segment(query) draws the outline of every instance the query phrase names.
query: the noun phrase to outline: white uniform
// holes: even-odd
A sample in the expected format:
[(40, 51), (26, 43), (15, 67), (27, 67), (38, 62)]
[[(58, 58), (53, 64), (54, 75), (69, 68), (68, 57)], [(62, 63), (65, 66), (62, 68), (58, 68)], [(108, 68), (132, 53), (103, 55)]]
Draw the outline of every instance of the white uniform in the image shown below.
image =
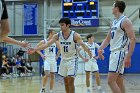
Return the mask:
[(122, 27), (121, 29), (121, 24), (124, 19), (125, 21), (126, 16), (122, 15), (118, 20), (116, 19), (113, 21), (111, 29), (111, 33), (110, 48), (111, 53), (110, 55), (109, 70), (110, 72), (114, 72), (123, 74), (124, 70), (124, 58), (126, 54), (128, 51), (129, 41), (128, 37), (126, 33), (123, 29)]
[[(90, 59), (89, 61), (87, 62), (85, 62), (85, 71), (96, 72), (99, 70), (98, 67), (96, 59), (92, 58), (91, 59), (90, 58), (88, 54), (85, 52), (85, 56), (84, 57)], [(89, 42), (85, 43), (89, 48), (92, 53), (93, 56), (96, 56), (95, 52), (95, 48), (99, 48), (99, 45), (98, 44), (93, 42), (94, 43), (90, 44), (88, 43)]]
[[(53, 72), (57, 72), (57, 65), (55, 57), (56, 55), (56, 44), (55, 43), (53, 44), (49, 47), (45, 49), (45, 56), (44, 67), (44, 71), (49, 70), (47, 71)], [(47, 42), (46, 38), (45, 40), (44, 40), (46, 44)]]
[(75, 31), (71, 31), (68, 38), (66, 40), (64, 37), (62, 31), (60, 31), (58, 35), (59, 36), (59, 40), (58, 40), (60, 44), (61, 54), (61, 61), (59, 69), (59, 73), (60, 75), (65, 77), (68, 76), (75, 76), (77, 71), (77, 49), (76, 51), (77, 45), (74, 41), (74, 35)]

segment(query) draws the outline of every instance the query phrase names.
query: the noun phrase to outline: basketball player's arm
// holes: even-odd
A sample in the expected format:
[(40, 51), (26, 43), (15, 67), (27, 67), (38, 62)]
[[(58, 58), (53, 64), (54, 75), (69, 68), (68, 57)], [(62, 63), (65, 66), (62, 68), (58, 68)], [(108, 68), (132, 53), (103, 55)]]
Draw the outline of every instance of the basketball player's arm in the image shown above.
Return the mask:
[(99, 48), (101, 50), (105, 49), (109, 44), (110, 42), (111, 36), (111, 32), (109, 31), (106, 37), (102, 43), (101, 44)]
[[(41, 46), (41, 45), (45, 44), (44, 41), (45, 40), (41, 40), (36, 46), (37, 47)], [(43, 53), (39, 52), (41, 51), (35, 51), (41, 56), (44, 60), (44, 56)]]
[(87, 52), (90, 57), (91, 58), (92, 58), (92, 54), (90, 50), (86, 45), (81, 38), (81, 36), (77, 33), (75, 33), (74, 37), (77, 42), (80, 46), (82, 46), (83, 49)]
[(136, 39), (135, 36), (134, 29), (132, 25), (132, 23), (129, 19), (125, 19), (127, 20), (124, 20), (122, 24), (122, 28), (125, 30), (130, 41), (130, 43), (128, 53), (125, 58), (125, 67), (130, 67), (131, 65), (131, 57), (133, 53), (135, 46)]
[(111, 37), (111, 32), (109, 31), (106, 37), (102, 43), (101, 44), (99, 48), (98, 49), (98, 53), (99, 59), (100, 57), (103, 61), (104, 59), (104, 55), (103, 57), (104, 49), (109, 45)]
[(8, 34), (10, 31), (9, 23), (8, 18), (7, 8), (5, 2), (5, 0), (2, 5), (3, 5), (2, 9), (3, 7), (3, 10), (0, 23), (1, 25), (1, 30), (0, 37), (2, 38), (0, 38), (2, 41), (4, 37), (8, 36)]
[(3, 38), (3, 41), (7, 43), (14, 44), (18, 45), (22, 47), (28, 47), (29, 45), (30, 44), (23, 41), (19, 41), (14, 39), (7, 36)]
[(0, 34), (1, 38), (2, 39), (7, 36), (8, 36), (8, 34), (10, 31), (8, 19), (3, 19), (5, 20), (1, 20), (1, 36)]
[(56, 60), (57, 60), (61, 52), (60, 51), (60, 45), (58, 41), (56, 41), (56, 46), (58, 49), (56, 56)]
[(58, 34), (55, 34), (52, 39), (47, 42), (47, 43), (40, 46), (39, 47), (35, 47), (34, 50), (35, 51), (43, 50), (48, 47), (54, 43), (58, 40)]

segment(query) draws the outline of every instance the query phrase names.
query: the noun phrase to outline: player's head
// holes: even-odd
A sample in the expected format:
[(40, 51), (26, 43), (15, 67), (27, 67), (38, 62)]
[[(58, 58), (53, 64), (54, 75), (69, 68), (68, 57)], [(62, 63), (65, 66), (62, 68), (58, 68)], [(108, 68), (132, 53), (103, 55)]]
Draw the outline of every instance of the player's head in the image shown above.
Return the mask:
[(115, 1), (114, 2), (112, 10), (112, 13), (115, 14), (118, 12), (123, 13), (126, 7), (125, 3), (126, 2), (117, 0)]
[(6, 55), (2, 55), (2, 59), (3, 61), (7, 61), (7, 56)]
[(55, 30), (53, 29), (49, 29), (48, 34), (47, 32), (48, 36), (46, 37), (51, 37), (55, 34)]
[(71, 20), (68, 18), (61, 18), (59, 21), (60, 26), (62, 31), (68, 30), (69, 29), (71, 24)]
[(94, 42), (94, 38), (93, 34), (89, 34), (88, 36), (87, 34), (87, 41), (90, 42)]

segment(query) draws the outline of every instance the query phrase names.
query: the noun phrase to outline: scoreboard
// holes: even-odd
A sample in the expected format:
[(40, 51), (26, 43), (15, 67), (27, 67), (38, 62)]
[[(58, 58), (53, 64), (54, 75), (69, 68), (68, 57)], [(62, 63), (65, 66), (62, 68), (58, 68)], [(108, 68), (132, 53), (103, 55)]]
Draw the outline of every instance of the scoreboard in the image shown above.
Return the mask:
[(99, 25), (99, 4), (98, 0), (63, 0), (62, 5), (62, 15), (63, 17), (67, 17), (71, 19), (72, 25), (72, 27), (98, 27)]

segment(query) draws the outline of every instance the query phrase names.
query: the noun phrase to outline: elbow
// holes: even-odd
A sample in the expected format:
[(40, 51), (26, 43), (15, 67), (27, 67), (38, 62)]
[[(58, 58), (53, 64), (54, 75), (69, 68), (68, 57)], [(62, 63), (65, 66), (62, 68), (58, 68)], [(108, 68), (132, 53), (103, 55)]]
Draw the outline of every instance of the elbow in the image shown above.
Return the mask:
[(7, 36), (10, 32), (10, 29), (8, 28), (4, 30), (3, 31), (3, 36)]
[(5, 36), (4, 38), (3, 36), (3, 41), (5, 42), (9, 42), (7, 41), (9, 40), (7, 36)]
[(136, 43), (136, 38), (130, 38), (130, 42), (132, 42)]
[(6, 30), (7, 34), (10, 33), (10, 29), (9, 28)]

